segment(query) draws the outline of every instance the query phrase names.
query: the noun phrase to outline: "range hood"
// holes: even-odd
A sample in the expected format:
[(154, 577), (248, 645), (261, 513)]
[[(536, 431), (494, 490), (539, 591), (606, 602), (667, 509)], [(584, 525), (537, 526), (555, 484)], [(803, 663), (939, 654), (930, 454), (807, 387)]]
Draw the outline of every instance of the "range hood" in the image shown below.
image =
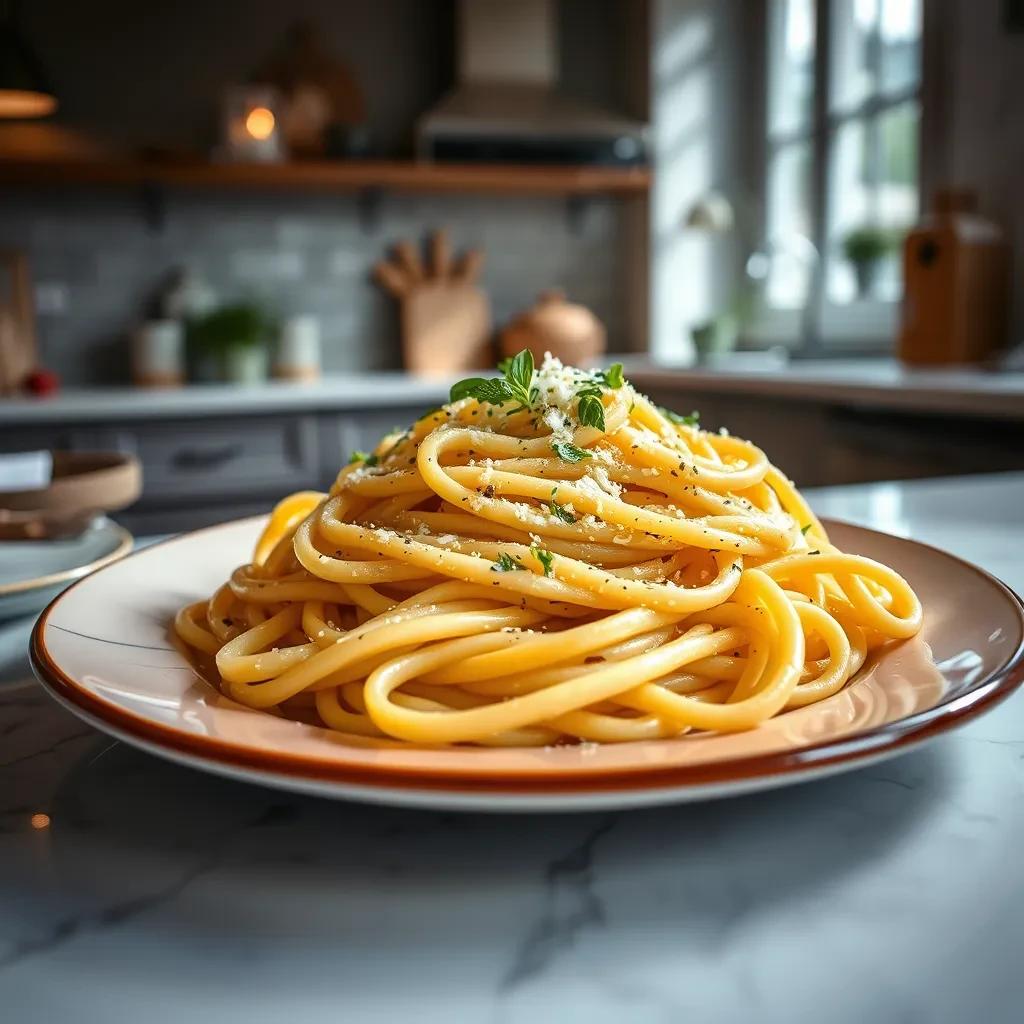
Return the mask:
[(591, 164), (633, 167), (647, 163), (647, 126), (563, 95), (558, 88), (558, 46), (556, 18), (552, 0), (458, 0), (458, 86), (417, 124), (417, 152), (420, 159), (468, 162), (507, 162), (549, 164)]

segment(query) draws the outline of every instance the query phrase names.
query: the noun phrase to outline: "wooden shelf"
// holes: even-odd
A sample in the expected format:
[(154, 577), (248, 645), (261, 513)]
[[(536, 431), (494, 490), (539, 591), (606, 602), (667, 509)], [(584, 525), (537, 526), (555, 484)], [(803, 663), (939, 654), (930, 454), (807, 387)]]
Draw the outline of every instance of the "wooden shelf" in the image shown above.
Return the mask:
[(649, 191), (651, 176), (647, 168), (614, 168), (590, 166), (535, 166), (431, 163), (407, 161), (317, 161), (276, 164), (256, 163), (168, 162), (121, 160), (88, 161), (54, 160), (0, 160), (0, 183), (10, 185), (75, 187), (79, 186), (166, 187), (220, 189), (348, 191), (387, 190), (408, 192), (489, 193), (544, 195), (641, 195)]

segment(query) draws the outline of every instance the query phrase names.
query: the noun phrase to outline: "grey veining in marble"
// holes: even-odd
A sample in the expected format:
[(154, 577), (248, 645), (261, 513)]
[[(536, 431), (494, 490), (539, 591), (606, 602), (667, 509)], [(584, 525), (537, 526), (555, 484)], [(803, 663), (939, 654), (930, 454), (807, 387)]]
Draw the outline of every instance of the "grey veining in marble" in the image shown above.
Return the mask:
[[(7, 627), (10, 654), (0, 688), (0, 1021), (39, 1022), (320, 1021), (647, 1022), (1004, 1022), (1019, 1021), (1024, 982), (1018, 965), (1024, 930), (1024, 700), (1019, 694), (965, 729), (891, 763), (792, 788), (706, 804), (618, 814), (496, 817), (399, 811), (295, 797), (199, 774), (111, 742), (77, 722), (27, 679), (18, 655), (25, 627)], [(989, 567), (1018, 589), (1024, 588), (1024, 554), (1020, 549), (1024, 475), (845, 489), (817, 494), (817, 509), (934, 541)], [(985, 522), (979, 533), (964, 530), (968, 512)], [(33, 829), (32, 814), (49, 814), (49, 828)]]

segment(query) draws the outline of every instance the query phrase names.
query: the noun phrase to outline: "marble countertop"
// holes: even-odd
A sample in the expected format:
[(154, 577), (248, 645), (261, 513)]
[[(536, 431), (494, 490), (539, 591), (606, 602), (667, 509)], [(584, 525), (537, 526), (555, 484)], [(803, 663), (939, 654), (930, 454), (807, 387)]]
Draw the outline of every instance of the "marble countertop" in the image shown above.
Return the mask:
[[(707, 368), (682, 368), (659, 365), (635, 356), (607, 357), (624, 359), (630, 379), (642, 390), (673, 390), (685, 394), (715, 393), (778, 396), (808, 401), (1024, 420), (1024, 372), (958, 368), (927, 370), (909, 369), (891, 359), (809, 360), (782, 363), (767, 358), (747, 359), (740, 355)], [(308, 411), (350, 411), (386, 407), (429, 407), (446, 400), (454, 377), (422, 378), (394, 372), (327, 376), (314, 383), (269, 382), (251, 386), (194, 385), (178, 389), (97, 388), (68, 390), (47, 398), (0, 398), (0, 424), (20, 425), (87, 422)]]
[[(1024, 935), (1024, 696), (1016, 694), (986, 717), (902, 759), (821, 781), (732, 800), (630, 813), (497, 817), (398, 811), (302, 798), (206, 776), (150, 757), (98, 735), (55, 705), (28, 676), (24, 650), (28, 623), (0, 628), (0, 1019), (7, 1022), (245, 1022), (315, 1021), (392, 1022), (751, 1022), (1008, 1022), (1020, 1020), (1024, 986), (1019, 964)], [(1024, 474), (853, 487), (811, 493), (817, 511), (921, 538), (976, 561), (1024, 591)], [(36, 814), (48, 815), (47, 827), (33, 828)]]

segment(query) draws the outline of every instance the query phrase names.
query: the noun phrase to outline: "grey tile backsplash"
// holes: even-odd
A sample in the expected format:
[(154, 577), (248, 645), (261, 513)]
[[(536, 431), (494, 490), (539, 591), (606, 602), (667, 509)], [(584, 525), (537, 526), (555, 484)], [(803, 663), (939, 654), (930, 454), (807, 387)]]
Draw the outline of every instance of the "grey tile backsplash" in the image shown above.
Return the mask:
[(369, 228), (360, 219), (355, 195), (287, 195), (167, 192), (162, 226), (154, 227), (147, 219), (141, 196), (133, 191), (8, 191), (0, 197), (0, 247), (27, 251), (36, 287), (41, 358), (71, 385), (121, 382), (128, 379), (128, 334), (156, 286), (172, 267), (186, 265), (200, 273), (224, 300), (255, 296), (280, 314), (312, 313), (321, 320), (325, 371), (396, 368), (400, 365), (397, 308), (370, 280), (371, 267), (397, 239), (424, 237), (431, 228), (447, 226), (457, 247), (482, 246), (487, 258), (483, 278), (498, 326), (529, 303), (544, 287), (563, 286), (572, 298), (589, 305), (606, 324), (611, 349), (625, 347), (624, 282), (620, 208), (613, 199), (590, 199), (578, 217), (569, 218), (566, 201), (561, 198), (385, 195)]

